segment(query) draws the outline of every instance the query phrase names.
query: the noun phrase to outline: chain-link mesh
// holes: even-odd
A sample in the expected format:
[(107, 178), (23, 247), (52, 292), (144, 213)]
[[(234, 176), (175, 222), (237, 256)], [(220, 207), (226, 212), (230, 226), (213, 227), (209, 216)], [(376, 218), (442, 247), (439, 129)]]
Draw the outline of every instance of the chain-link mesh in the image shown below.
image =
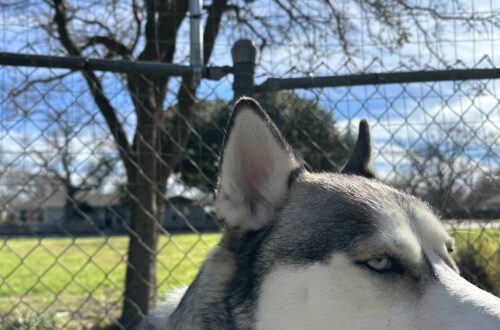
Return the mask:
[[(202, 80), (199, 87), (182, 89), (188, 80), (172, 77), (162, 84), (148, 75), (71, 71), (62, 69), (1, 66), (0, 81), (0, 328), (85, 328), (118, 325), (123, 303), (130, 297), (124, 294), (130, 237), (142, 237), (134, 225), (134, 214), (140, 213), (153, 222), (160, 233), (157, 251), (156, 287), (161, 297), (171, 289), (190, 283), (211, 247), (218, 241), (220, 225), (214, 214), (213, 204), (220, 146), (230, 112), (232, 75), (216, 80)], [(440, 214), (457, 242), (456, 258), (466, 278), (500, 296), (499, 224), (500, 212), (500, 116), (498, 79), (313, 88), (264, 92), (255, 95), (308, 167), (315, 170), (336, 170), (343, 164), (354, 144), (359, 119), (366, 118), (370, 123), (375, 152), (375, 168), (381, 180), (422, 197)], [(204, 22), (216, 5), (225, 4), (222, 22), (209, 64), (231, 65), (230, 48), (239, 37), (252, 38), (259, 48), (255, 78), (257, 85), (269, 78), (306, 77), (417, 70), (495, 68), (499, 60), (494, 50), (499, 43), (498, 6), (488, 1), (450, 2), (450, 6), (431, 3), (421, 6), (411, 1), (340, 1), (338, 6), (327, 1), (281, 2), (242, 1), (231, 4), (215, 0), (205, 4)], [(145, 23), (148, 13), (132, 2), (72, 2), (68, 5), (69, 33), (84, 57), (137, 59), (148, 41)], [(69, 55), (71, 48), (64, 44), (52, 1), (6, 4), (2, 19), (1, 51), (36, 54)], [(187, 18), (177, 13), (175, 17), (185, 19), (178, 29), (173, 63), (186, 63), (189, 48)], [(105, 112), (106, 106), (98, 96), (104, 94), (127, 143), (119, 144), (120, 134)], [(137, 189), (160, 198), (152, 208), (143, 203)], [(134, 50), (129, 53), (103, 36), (116, 38)], [(159, 171), (155, 174), (147, 173), (148, 156)], [(140, 238), (137, 247), (147, 251), (152, 247)], [(149, 102), (159, 101), (161, 112), (152, 111)], [(398, 19), (388, 16), (380, 20), (383, 14), (397, 13)]]

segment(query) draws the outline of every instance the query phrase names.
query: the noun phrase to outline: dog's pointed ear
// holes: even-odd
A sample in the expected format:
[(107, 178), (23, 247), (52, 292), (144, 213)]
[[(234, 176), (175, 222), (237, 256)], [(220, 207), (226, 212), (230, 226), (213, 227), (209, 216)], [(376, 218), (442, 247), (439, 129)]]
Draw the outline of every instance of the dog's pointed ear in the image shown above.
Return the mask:
[(250, 98), (241, 98), (236, 104), (228, 125), (221, 161), (216, 204), (217, 215), (224, 220), (229, 229), (241, 231), (256, 230), (265, 226), (273, 213), (283, 200), (287, 192), (289, 179), (294, 170), (299, 167), (299, 163), (284, 140), (276, 127), (257, 102)]
[(359, 125), (358, 138), (354, 149), (349, 159), (344, 167), (341, 172), (345, 174), (351, 174), (363, 176), (369, 178), (375, 178), (376, 176), (371, 164), (372, 153), (372, 149), (369, 125), (367, 121), (363, 119)]

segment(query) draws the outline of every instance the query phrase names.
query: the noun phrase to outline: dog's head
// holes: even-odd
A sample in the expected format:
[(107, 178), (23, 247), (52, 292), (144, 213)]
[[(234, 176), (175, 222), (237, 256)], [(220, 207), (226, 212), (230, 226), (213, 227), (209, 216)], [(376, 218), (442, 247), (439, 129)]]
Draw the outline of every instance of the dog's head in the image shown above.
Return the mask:
[(237, 102), (229, 124), (224, 146), (216, 205), (217, 214), (227, 224), (227, 233), (223, 242), (235, 255), (236, 273), (226, 294), (226, 301), (237, 325), (243, 327), (254, 325), (258, 328), (275, 329), (369, 329), (394, 328), (445, 329), (498, 328), (500, 321), (500, 300), (468, 283), (458, 275), (457, 268), (450, 255), (453, 249), (453, 241), (426, 204), (418, 199), (378, 182), (370, 166), (371, 154), (369, 130), (366, 122), (361, 122), (357, 145), (341, 174), (327, 173), (313, 173), (306, 171), (269, 118), (256, 101), (245, 97)]

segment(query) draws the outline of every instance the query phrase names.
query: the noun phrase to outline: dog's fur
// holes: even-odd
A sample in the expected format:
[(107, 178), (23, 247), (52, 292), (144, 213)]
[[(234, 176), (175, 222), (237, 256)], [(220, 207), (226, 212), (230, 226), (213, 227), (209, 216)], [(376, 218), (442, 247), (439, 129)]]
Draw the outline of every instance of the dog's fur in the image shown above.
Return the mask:
[(500, 300), (472, 285), (459, 276), (451, 256), (452, 240), (428, 207), (418, 199), (378, 182), (370, 165), (371, 155), (370, 135), (367, 122), (361, 121), (357, 145), (341, 174), (308, 172), (301, 165), (266, 114), (254, 99), (242, 98), (237, 102), (229, 124), (224, 145), (216, 205), (217, 214), (227, 226), (220, 243), (207, 259), (194, 282), (187, 290), (159, 307), (141, 326), (146, 329), (500, 329)]

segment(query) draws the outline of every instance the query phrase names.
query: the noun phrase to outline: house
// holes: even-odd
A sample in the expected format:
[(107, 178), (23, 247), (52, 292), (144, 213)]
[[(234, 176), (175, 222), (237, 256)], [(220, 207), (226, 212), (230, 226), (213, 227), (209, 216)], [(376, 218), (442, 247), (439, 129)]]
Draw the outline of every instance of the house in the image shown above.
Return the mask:
[[(9, 218), (9, 225), (0, 228), (0, 234), (12, 233), (17, 234), (30, 234), (34, 233), (45, 234), (57, 233), (94, 234), (102, 233), (102, 230), (125, 233), (125, 224), (130, 221), (130, 210), (125, 200), (120, 192), (108, 194), (102, 194), (94, 192), (79, 192), (74, 196), (75, 211), (68, 217), (65, 210), (67, 195), (63, 189), (54, 189), (44, 196), (27, 200), (14, 200), (9, 206), (12, 213), (6, 214), (0, 213), (0, 217)], [(165, 230), (170, 232), (181, 231), (215, 231), (221, 228), (210, 207), (212, 199), (205, 197), (196, 199), (178, 195), (169, 197), (166, 201), (165, 215), (162, 224)]]
[(56, 224), (62, 220), (64, 209), (65, 194), (58, 190), (57, 190), (46, 196), (34, 199), (24, 200), (14, 200), (12, 204), (12, 208), (14, 211), (16, 219), (16, 223), (22, 225)]
[(74, 198), (75, 208), (76, 212), (67, 220), (65, 210), (67, 195), (63, 189), (55, 189), (45, 196), (33, 199), (20, 201), (14, 201), (11, 205), (15, 215), (15, 222), (20, 225), (43, 226), (58, 225), (79, 222), (85, 222), (100, 227), (111, 227), (118, 222), (118, 213), (113, 209), (119, 205), (119, 197), (118, 193), (108, 194), (103, 194), (84, 192), (78, 192)]
[(220, 225), (212, 212), (211, 212), (209, 207), (205, 206), (199, 201), (180, 195), (167, 199), (166, 211), (164, 218), (164, 228), (168, 231), (214, 231), (220, 229)]

